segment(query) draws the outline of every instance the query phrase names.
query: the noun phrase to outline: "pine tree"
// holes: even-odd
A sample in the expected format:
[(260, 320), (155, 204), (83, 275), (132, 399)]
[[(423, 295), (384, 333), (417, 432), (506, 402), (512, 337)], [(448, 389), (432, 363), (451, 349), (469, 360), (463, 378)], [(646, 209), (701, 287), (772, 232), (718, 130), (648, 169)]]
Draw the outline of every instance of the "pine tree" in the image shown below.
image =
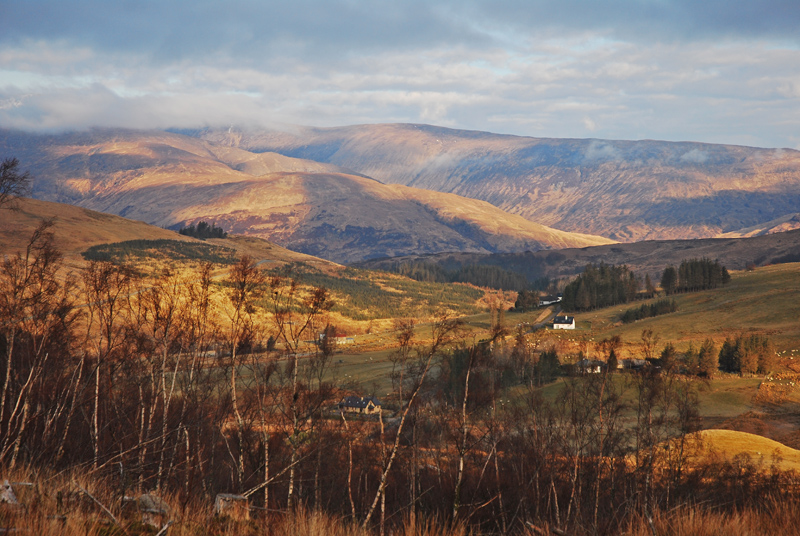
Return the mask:
[(720, 363), (719, 356), (716, 351), (715, 345), (712, 339), (707, 338), (701, 346), (698, 355), (698, 375), (712, 378), (716, 372), (720, 367)]
[(671, 342), (667, 343), (661, 353), (660, 358), (662, 369), (668, 371), (672, 371), (675, 367), (676, 363), (677, 353), (674, 346)]
[(676, 269), (672, 266), (668, 266), (664, 271), (661, 280), (661, 286), (665, 293), (669, 295), (675, 293), (678, 288), (678, 275)]

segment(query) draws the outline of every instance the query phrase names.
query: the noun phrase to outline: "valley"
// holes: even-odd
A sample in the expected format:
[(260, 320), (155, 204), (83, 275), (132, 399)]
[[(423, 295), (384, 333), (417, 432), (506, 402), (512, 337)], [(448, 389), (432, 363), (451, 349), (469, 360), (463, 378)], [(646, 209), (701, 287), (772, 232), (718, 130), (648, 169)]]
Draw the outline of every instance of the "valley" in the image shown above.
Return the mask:
[[(116, 479), (121, 466), (124, 490), (161, 489), (205, 504), (234, 489), (252, 514), (274, 509), (282, 515), (302, 503), (327, 512), (347, 512), (362, 523), (383, 525), (380, 511), (406, 511), (409, 501), (490, 533), (508, 514), (506, 507), (482, 508), (499, 500), (520, 509), (539, 488), (574, 508), (567, 519), (591, 526), (594, 507), (631, 504), (640, 496), (663, 506), (700, 497), (712, 504), (721, 490), (746, 485), (767, 501), (784, 493), (800, 458), (796, 409), (800, 399), (800, 237), (790, 214), (719, 238), (624, 241), (546, 227), (480, 200), (377, 181), (362, 170), (270, 152), (259, 153), (175, 133), (97, 131), (22, 141), (7, 132), (5, 142), (36, 147), (34, 199), (23, 198), (0, 219), (2, 338), (9, 380), (0, 458), (12, 469), (19, 459), (41, 460), (66, 472), (80, 465), (94, 478)], [(636, 288), (626, 303), (579, 311), (561, 309), (567, 300), (527, 310), (515, 309), (518, 292), (559, 293), (589, 265), (627, 265)], [(665, 295), (666, 289), (644, 289), (645, 275), (657, 285), (665, 268), (702, 257), (729, 267), (731, 281), (714, 289)], [(721, 370), (723, 349), (733, 346), (741, 359), (756, 350), (765, 369)], [(648, 318), (623, 323), (625, 312), (669, 297), (673, 308)], [(179, 234), (176, 229), (204, 222), (227, 232), (205, 240)], [(250, 521), (225, 518), (213, 533), (230, 536), (247, 533)], [(447, 276), (450, 282), (402, 276), (401, 266), (417, 266), (416, 274)], [(378, 415), (345, 408), (350, 399), (370, 400)], [(575, 330), (552, 329), (555, 315), (574, 316)], [(698, 352), (708, 350), (716, 364), (709, 374), (700, 371)], [(110, 487), (97, 492), (122, 517), (121, 504)], [(115, 517), (114, 525), (138, 535), (151, 530)], [(61, 511), (52, 493), (41, 495), (42, 512)], [(64, 522), (92, 524), (91, 516), (69, 510)], [(189, 534), (189, 524), (173, 520), (176, 534)], [(34, 405), (47, 411), (26, 418), (22, 409)], [(17, 482), (39, 478), (17, 468)], [(602, 516), (601, 522), (620, 529), (619, 520)], [(188, 519), (205, 516), (187, 506)]]

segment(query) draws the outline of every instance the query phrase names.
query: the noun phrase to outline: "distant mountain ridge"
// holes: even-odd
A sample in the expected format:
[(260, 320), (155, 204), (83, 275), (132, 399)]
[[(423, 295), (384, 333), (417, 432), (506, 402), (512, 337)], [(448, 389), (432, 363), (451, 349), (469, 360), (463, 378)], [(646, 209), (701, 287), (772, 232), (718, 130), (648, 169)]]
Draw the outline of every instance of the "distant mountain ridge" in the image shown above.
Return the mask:
[(621, 242), (654, 239), (705, 238), (753, 226), (797, 212), (800, 201), (800, 151), (788, 149), (768, 149), (690, 142), (632, 141), (532, 138), (409, 124), (386, 124), (325, 128), (297, 127), (288, 132), (261, 130), (200, 130), (187, 133), (221, 145), (244, 148), (256, 152), (267, 151), (334, 164), (386, 182), (456, 194), (489, 202), (503, 210), (555, 228), (610, 237)]
[(523, 274), (531, 281), (543, 277), (554, 279), (569, 278), (581, 273), (587, 264), (599, 264), (626, 265), (640, 277), (649, 274), (655, 282), (659, 281), (664, 269), (669, 265), (677, 266), (684, 260), (705, 258), (717, 260), (729, 269), (742, 271), (750, 266), (760, 266), (788, 262), (800, 262), (800, 229), (745, 238), (720, 238), (646, 241), (579, 248), (569, 248), (553, 251), (482, 254), (468, 253), (443, 253), (368, 260), (357, 264), (361, 268), (387, 270), (404, 263), (435, 264), (451, 271), (467, 265), (488, 265), (497, 266), (511, 272)]
[(205, 220), (230, 232), (262, 237), (298, 251), (342, 263), (382, 256), (447, 251), (495, 252), (586, 246), (614, 242), (606, 238), (551, 229), (477, 200), (383, 183), (333, 164), (316, 162), (273, 153), (257, 153), (175, 133), (158, 131), (98, 130), (57, 135), (37, 135), (0, 130), (0, 153), (16, 156), (35, 177), (33, 192), (36, 198), (69, 203), (170, 228)]
[(786, 215), (782, 217), (750, 227), (733, 231), (719, 235), (719, 238), (739, 238), (759, 236), (783, 232), (800, 229), (800, 213), (795, 213)]

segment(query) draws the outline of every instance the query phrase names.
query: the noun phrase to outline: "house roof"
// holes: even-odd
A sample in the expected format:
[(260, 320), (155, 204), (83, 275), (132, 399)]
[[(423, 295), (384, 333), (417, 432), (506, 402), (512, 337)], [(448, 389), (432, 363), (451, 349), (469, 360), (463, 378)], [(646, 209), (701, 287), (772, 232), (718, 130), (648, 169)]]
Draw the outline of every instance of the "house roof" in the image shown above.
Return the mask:
[(340, 407), (347, 407), (364, 409), (368, 406), (371, 401), (374, 406), (381, 406), (381, 402), (375, 397), (366, 397), (348, 396), (343, 399), (339, 404)]
[(568, 316), (555, 316), (553, 320), (553, 324), (573, 324), (574, 322), (574, 317)]

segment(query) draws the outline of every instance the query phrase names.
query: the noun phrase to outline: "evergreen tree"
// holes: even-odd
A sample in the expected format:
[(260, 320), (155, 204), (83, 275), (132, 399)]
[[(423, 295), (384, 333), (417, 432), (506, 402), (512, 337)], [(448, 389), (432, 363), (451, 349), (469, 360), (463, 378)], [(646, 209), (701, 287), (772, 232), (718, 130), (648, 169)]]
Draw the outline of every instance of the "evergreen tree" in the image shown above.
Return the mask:
[(718, 355), (719, 365), (720, 369), (726, 372), (739, 372), (741, 369), (740, 357), (737, 351), (736, 341), (729, 338), (726, 338), (722, 346)]
[(768, 373), (774, 365), (774, 350), (771, 343), (767, 337), (755, 334), (748, 337), (741, 335), (734, 339), (726, 338), (720, 351), (719, 356), (720, 369), (730, 372), (757, 373)]
[(609, 372), (613, 372), (617, 370), (619, 364), (615, 348), (611, 347), (609, 351), (607, 362), (607, 369)]
[(671, 371), (676, 367), (677, 354), (676, 350), (673, 344), (670, 342), (665, 345), (665, 346), (661, 353), (660, 358), (662, 369), (667, 371)]
[(649, 274), (645, 274), (645, 287), (648, 298), (652, 298), (655, 294), (656, 293), (656, 289), (652, 282), (652, 281)]
[(720, 367), (719, 357), (716, 351), (715, 345), (712, 339), (707, 338), (700, 347), (698, 354), (698, 375), (711, 378)]
[(699, 353), (697, 349), (696, 350), (694, 346), (691, 342), (683, 357), (684, 365), (687, 373), (691, 375), (699, 375), (700, 365), (699, 357)]
[(668, 295), (672, 294), (676, 292), (678, 287), (678, 277), (676, 269), (672, 266), (668, 266), (664, 271), (661, 280), (661, 286), (665, 293)]
[(633, 273), (628, 270), (627, 266), (611, 266), (603, 264), (597, 266), (590, 264), (585, 267), (583, 273), (564, 288), (562, 304), (565, 310), (587, 310), (606, 307), (634, 300), (639, 289), (639, 282)]
[(554, 346), (542, 352), (540, 356), (538, 364), (536, 368), (537, 376), (540, 384), (548, 383), (554, 381), (560, 373), (560, 362), (558, 354)]
[(525, 290), (518, 291), (517, 299), (514, 306), (516, 310), (527, 311), (537, 308), (539, 305), (539, 296), (537, 292)]

